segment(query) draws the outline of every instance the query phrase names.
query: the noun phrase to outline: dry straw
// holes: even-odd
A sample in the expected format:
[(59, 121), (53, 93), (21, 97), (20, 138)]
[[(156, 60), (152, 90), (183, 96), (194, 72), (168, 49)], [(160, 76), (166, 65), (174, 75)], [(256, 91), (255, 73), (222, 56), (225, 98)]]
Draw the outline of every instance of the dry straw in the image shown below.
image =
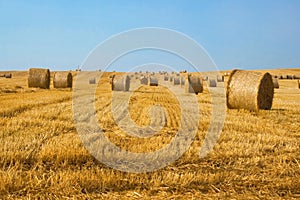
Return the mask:
[(140, 84), (145, 85), (149, 84), (148, 83), (148, 79), (144, 76), (143, 75), (140, 79)]
[(149, 76), (149, 85), (152, 86), (158, 86), (158, 79), (157, 78), (153, 76)]
[(30, 68), (29, 70), (28, 83), (28, 87), (33, 87), (45, 89), (49, 89), (50, 87), (50, 71), (49, 69), (35, 68)]
[(54, 75), (53, 80), (53, 84), (54, 88), (72, 88), (73, 77), (71, 72), (56, 72)]
[(300, 80), (298, 80), (298, 89), (300, 89)]
[(272, 80), (274, 88), (278, 89), (279, 87), (278, 79), (274, 77), (272, 77)]
[(217, 87), (217, 83), (215, 79), (209, 79), (209, 87)]
[(230, 109), (246, 109), (252, 111), (258, 111), (259, 109), (263, 109), (267, 110), (271, 109), (273, 100), (274, 90), (272, 79), (272, 76), (268, 73), (263, 73), (247, 71), (239, 70), (234, 70), (231, 74), (228, 81), (226, 94), (227, 100), (227, 107)]
[(130, 85), (130, 77), (127, 75), (116, 75), (112, 77), (112, 83), (111, 85), (112, 91), (129, 91)]
[(202, 78), (198, 76), (194, 75), (192, 75), (188, 74), (185, 79), (185, 92), (188, 93), (196, 93), (194, 94), (202, 93), (203, 91), (203, 85)]

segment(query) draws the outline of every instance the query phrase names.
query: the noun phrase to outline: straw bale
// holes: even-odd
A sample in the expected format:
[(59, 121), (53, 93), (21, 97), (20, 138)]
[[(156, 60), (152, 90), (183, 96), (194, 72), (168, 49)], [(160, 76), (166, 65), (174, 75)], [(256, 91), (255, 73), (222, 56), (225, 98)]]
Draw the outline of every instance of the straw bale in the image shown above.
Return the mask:
[(157, 78), (153, 76), (149, 76), (149, 85), (152, 86), (158, 86), (158, 79)]
[(112, 84), (111, 84), (113, 92), (114, 91), (129, 91), (130, 85), (130, 77), (127, 75), (117, 75), (112, 78)]
[(190, 74), (186, 76), (185, 81), (185, 92), (188, 93), (196, 93), (194, 94), (202, 93), (203, 91), (203, 85), (202, 78), (198, 76), (194, 75), (190, 75)]
[(226, 94), (227, 104), (228, 109), (246, 109), (252, 111), (258, 111), (259, 109), (263, 109), (267, 110), (271, 109), (273, 100), (274, 92), (274, 88), (272, 80), (272, 76), (268, 73), (262, 73), (249, 71), (239, 70), (234, 70), (231, 74), (228, 81)]
[(176, 85), (180, 85), (180, 77), (174, 77), (173, 80), (173, 84)]
[(30, 68), (29, 70), (28, 83), (28, 87), (39, 88), (45, 89), (49, 89), (50, 87), (50, 71), (49, 69), (37, 68)]
[(73, 77), (71, 72), (56, 72), (54, 75), (53, 80), (53, 84), (54, 88), (72, 88)]
[(278, 79), (276, 77), (272, 77), (272, 80), (274, 88), (278, 89), (279, 87)]
[(209, 87), (217, 87), (217, 83), (215, 79), (209, 79)]
[(148, 79), (144, 76), (143, 75), (140, 79), (140, 84), (144, 85), (148, 85)]
[(217, 78), (217, 82), (224, 82), (224, 76), (220, 75), (218, 75)]

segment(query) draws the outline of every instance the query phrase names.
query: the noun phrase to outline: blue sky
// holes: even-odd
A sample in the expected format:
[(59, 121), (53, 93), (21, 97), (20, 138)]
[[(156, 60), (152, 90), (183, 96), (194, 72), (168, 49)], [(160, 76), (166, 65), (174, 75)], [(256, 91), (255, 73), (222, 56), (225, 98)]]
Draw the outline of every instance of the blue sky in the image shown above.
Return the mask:
[[(66, 70), (73, 69), (82, 63), (89, 53), (101, 42), (113, 35), (130, 29), (146, 27), (159, 27), (171, 29), (181, 32), (191, 37), (204, 47), (220, 69), (230, 69), (238, 67), (246, 69), (300, 67), (300, 1), (284, 0), (255, 0), (247, 1), (229, 0), (209, 1), (201, 0), (187, 1), (167, 0), (159, 1), (154, 0), (144, 1), (140, 0), (122, 1), (68, 1), (64, 0), (58, 1), (44, 1), (34, 0), (20, 1), (0, 0), (0, 70), (22, 70), (31, 67), (48, 67), (54, 70)], [(181, 65), (185, 63), (173, 59), (177, 62), (169, 65)], [(154, 58), (153, 62), (157, 62)]]

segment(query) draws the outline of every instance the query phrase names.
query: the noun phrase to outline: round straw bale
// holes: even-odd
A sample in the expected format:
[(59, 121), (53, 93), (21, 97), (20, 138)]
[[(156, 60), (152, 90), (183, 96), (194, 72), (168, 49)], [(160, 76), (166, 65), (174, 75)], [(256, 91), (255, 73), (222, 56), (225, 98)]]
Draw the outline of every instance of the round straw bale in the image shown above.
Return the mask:
[(164, 81), (168, 81), (169, 79), (169, 77), (165, 75), (164, 77)]
[(185, 77), (181, 76), (180, 78), (180, 82), (181, 86), (185, 85)]
[(293, 75), (286, 75), (286, 78), (289, 79), (293, 79)]
[(170, 76), (169, 79), (170, 82), (174, 81), (173, 80), (173, 76)]
[(89, 78), (89, 84), (96, 84), (96, 79), (95, 78), (91, 78), (90, 80)]
[(72, 88), (72, 85), (73, 77), (71, 72), (56, 72), (54, 75), (53, 80), (53, 84), (54, 88)]
[(279, 87), (278, 79), (276, 77), (272, 77), (272, 80), (274, 88), (278, 89)]
[(127, 75), (123, 76), (125, 75), (117, 75), (119, 76), (114, 76), (112, 79), (112, 90), (115, 91), (129, 91), (130, 85), (130, 77)]
[(202, 93), (203, 91), (203, 85), (202, 78), (198, 76), (192, 75), (187, 75), (185, 79), (185, 92), (188, 93), (196, 93), (194, 94)]
[(35, 68), (30, 68), (29, 70), (28, 83), (28, 87), (33, 87), (45, 89), (49, 89), (50, 87), (50, 71), (49, 69)]
[(215, 79), (209, 79), (209, 87), (217, 87), (217, 83)]
[(173, 82), (174, 85), (180, 85), (180, 77), (174, 77)]
[(227, 100), (227, 107), (230, 109), (246, 109), (252, 111), (258, 111), (259, 109), (263, 109), (267, 110), (271, 109), (273, 100), (274, 90), (272, 79), (272, 76), (268, 73), (263, 73), (255, 72), (240, 70), (234, 70), (231, 74), (228, 81), (226, 94)]
[(153, 76), (149, 76), (149, 85), (152, 86), (158, 86), (158, 79), (157, 78)]
[(7, 78), (12, 78), (12, 74), (10, 72), (9, 74), (5, 74), (4, 77)]
[(145, 85), (149, 84), (148, 83), (148, 79), (144, 76), (143, 75), (140, 79), (140, 84)]
[(296, 75), (293, 75), (293, 79), (300, 79), (300, 77)]
[(218, 75), (217, 78), (217, 82), (224, 82), (224, 76)]

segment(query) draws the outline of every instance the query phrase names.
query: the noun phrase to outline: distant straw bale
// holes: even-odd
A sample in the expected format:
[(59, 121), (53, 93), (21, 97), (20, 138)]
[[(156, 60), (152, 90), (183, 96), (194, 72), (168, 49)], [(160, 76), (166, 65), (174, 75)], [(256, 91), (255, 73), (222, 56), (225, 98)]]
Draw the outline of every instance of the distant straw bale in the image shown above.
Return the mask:
[(169, 79), (170, 82), (174, 81), (173, 80), (173, 76), (170, 76)]
[(224, 76), (220, 75), (218, 75), (217, 78), (217, 82), (224, 82)]
[(144, 85), (148, 85), (148, 79), (144, 76), (143, 75), (140, 79), (140, 84)]
[(149, 85), (152, 86), (158, 86), (158, 79), (157, 78), (153, 76), (149, 76)]
[(96, 79), (94, 78), (90, 78), (89, 80), (89, 84), (96, 84)]
[(173, 85), (180, 85), (180, 77), (174, 77), (173, 80)]
[(300, 79), (300, 76), (294, 75), (293, 74), (293, 79)]
[(276, 77), (272, 77), (272, 80), (274, 88), (278, 89), (279, 87), (278, 79)]
[(28, 87), (40, 88), (45, 89), (49, 89), (50, 87), (50, 71), (49, 69), (37, 68), (30, 68), (29, 70), (28, 83)]
[(215, 79), (209, 79), (209, 87), (217, 87), (217, 83)]
[(180, 78), (180, 84), (181, 86), (185, 85), (185, 78), (186, 77), (182, 76)]
[(130, 77), (127, 75), (117, 75), (112, 78), (112, 83), (111, 85), (112, 91), (129, 91), (130, 85)]
[(274, 90), (272, 79), (272, 76), (268, 73), (263, 73), (255, 72), (240, 70), (234, 70), (231, 74), (228, 81), (226, 94), (227, 104), (228, 109), (246, 109), (252, 111), (258, 111), (259, 109), (263, 109), (267, 110), (271, 109), (273, 100)]
[(12, 78), (12, 74), (10, 73), (6, 74), (3, 76), (6, 78)]
[(194, 94), (202, 93), (203, 91), (203, 85), (202, 78), (198, 76), (194, 75), (190, 75), (190, 74), (186, 76), (185, 81), (185, 92), (188, 93), (196, 93)]
[(54, 88), (72, 88), (73, 77), (71, 72), (56, 72), (54, 75), (53, 80), (53, 84)]
[(289, 79), (293, 79), (293, 75), (286, 75), (286, 78)]
[(166, 74), (164, 77), (164, 81), (168, 81), (169, 79), (169, 78)]

